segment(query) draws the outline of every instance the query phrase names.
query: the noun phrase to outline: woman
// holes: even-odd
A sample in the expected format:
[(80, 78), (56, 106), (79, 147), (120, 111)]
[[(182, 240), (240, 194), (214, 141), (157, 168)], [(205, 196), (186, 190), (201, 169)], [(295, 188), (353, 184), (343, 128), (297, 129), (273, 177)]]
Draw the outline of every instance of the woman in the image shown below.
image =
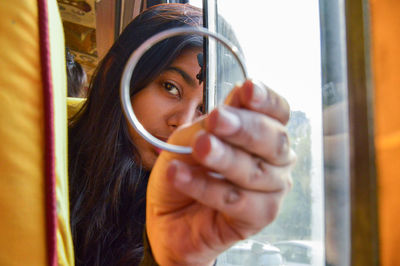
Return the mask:
[(67, 47), (66, 49), (66, 62), (67, 84), (67, 93), (68, 97), (85, 97), (86, 92), (85, 91), (85, 87), (84, 87), (87, 80), (87, 75), (81, 64), (76, 61), (75, 62), (74, 56)]
[[(218, 254), (239, 240), (260, 230), (275, 217), (282, 196), (290, 186), (289, 169), (294, 160), (288, 147), (287, 136), (283, 124), (287, 122), (289, 110), (285, 101), (271, 91), (265, 89), (248, 82), (234, 89), (226, 103), (234, 107), (221, 108), (193, 123), (202, 113), (202, 89), (199, 81), (201, 70), (196, 57), (202, 50), (202, 36), (178, 36), (159, 43), (148, 51), (136, 67), (131, 82), (131, 96), (133, 108), (139, 119), (150, 132), (157, 137), (175, 144), (193, 146), (193, 155), (179, 155), (160, 151), (143, 140), (129, 125), (123, 115), (119, 99), (119, 86), (123, 68), (130, 54), (145, 40), (156, 33), (172, 27), (201, 26), (202, 11), (188, 5), (168, 4), (150, 8), (129, 24), (100, 64), (89, 89), (90, 93), (84, 107), (70, 122), (69, 145), (69, 163), (71, 203), (71, 225), (73, 234), (77, 265), (138, 265), (143, 256), (143, 231), (147, 233), (150, 246), (156, 261), (161, 265), (188, 264), (195, 265), (212, 264)], [(209, 177), (210, 171), (221, 173), (226, 178), (219, 180)], [(262, 136), (272, 142), (266, 146)]]

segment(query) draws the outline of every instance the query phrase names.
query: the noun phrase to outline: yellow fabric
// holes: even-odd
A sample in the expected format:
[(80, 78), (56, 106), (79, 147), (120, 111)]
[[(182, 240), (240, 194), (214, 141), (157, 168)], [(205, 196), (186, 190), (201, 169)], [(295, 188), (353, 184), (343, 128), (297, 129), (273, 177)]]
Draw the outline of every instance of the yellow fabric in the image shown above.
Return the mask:
[(379, 210), (380, 244), (381, 265), (385, 266), (400, 265), (400, 257), (398, 254), (398, 247), (400, 240), (400, 230), (398, 230), (398, 226), (400, 219), (400, 198), (399, 194), (400, 182), (400, 78), (399, 70), (400, 68), (400, 2), (396, 0), (370, 0), (373, 66), (375, 89), (375, 136), (379, 193)]
[(0, 1), (0, 104), (0, 237), (0, 265), (46, 265), (47, 261), (44, 178), (44, 153), (43, 94), (40, 67), (38, 12), (36, 1)]
[(56, 173), (56, 189), (57, 211), (57, 220), (58, 224), (57, 231), (57, 241), (58, 265), (74, 265), (74, 260), (73, 245), (70, 228), (69, 209), (68, 175), (67, 158), (67, 109), (66, 105), (67, 87), (65, 52), (63, 28), (58, 8), (57, 2), (54, 0), (47, 1), (48, 5), (51, 61), (52, 75), (54, 102), (55, 147), (56, 163), (55, 167)]
[[(46, 220), (45, 200), (44, 147), (45, 141), (44, 124), (43, 86), (41, 78), (40, 50), (37, 1), (2, 0), (0, 4), (0, 75), (0, 208), (0, 265), (47, 265)], [(73, 258), (73, 249), (69, 225), (68, 186), (67, 171), (67, 144), (66, 89), (65, 56), (63, 31), (56, 0), (49, 0), (48, 6), (52, 76), (53, 81), (56, 165), (56, 190), (58, 222), (57, 235), (58, 265), (74, 265)]]

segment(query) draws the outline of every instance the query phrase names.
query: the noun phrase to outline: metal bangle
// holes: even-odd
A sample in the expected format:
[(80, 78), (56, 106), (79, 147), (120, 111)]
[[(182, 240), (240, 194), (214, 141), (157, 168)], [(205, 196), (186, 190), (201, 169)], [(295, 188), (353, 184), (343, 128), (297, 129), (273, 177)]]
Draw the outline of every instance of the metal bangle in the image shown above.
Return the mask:
[(124, 68), (120, 85), (120, 98), (124, 113), (129, 122), (138, 133), (147, 141), (158, 148), (172, 152), (182, 154), (189, 154), (192, 152), (192, 148), (188, 146), (182, 146), (170, 144), (160, 140), (149, 133), (138, 120), (133, 110), (130, 95), (130, 83), (134, 69), (142, 56), (155, 44), (167, 38), (179, 35), (188, 34), (197, 34), (204, 37), (208, 36), (212, 37), (223, 44), (235, 57), (239, 64), (245, 78), (247, 79), (247, 72), (239, 51), (239, 49), (228, 40), (220, 34), (214, 33), (202, 27), (182, 27), (178, 28), (175, 28), (163, 31), (154, 35), (139, 46), (130, 56)]

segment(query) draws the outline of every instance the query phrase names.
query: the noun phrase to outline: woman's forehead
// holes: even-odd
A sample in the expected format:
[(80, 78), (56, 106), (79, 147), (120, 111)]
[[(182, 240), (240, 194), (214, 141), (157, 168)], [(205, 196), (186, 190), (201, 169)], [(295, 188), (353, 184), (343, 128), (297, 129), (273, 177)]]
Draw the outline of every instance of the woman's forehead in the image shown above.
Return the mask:
[(198, 68), (202, 67), (199, 64), (198, 55), (203, 53), (202, 49), (200, 48), (191, 48), (193, 49), (188, 49), (183, 51), (174, 61), (172, 61), (171, 65), (184, 65), (188, 67), (193, 67)]

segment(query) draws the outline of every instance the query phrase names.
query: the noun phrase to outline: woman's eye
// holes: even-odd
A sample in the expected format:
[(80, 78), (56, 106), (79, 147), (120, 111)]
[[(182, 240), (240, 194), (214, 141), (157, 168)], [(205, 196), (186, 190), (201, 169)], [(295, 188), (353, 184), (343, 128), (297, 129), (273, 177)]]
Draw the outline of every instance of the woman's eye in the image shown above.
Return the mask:
[(171, 83), (167, 82), (166, 81), (163, 85), (166, 91), (171, 94), (175, 96), (179, 96), (180, 95), (180, 91), (179, 90), (176, 86)]

